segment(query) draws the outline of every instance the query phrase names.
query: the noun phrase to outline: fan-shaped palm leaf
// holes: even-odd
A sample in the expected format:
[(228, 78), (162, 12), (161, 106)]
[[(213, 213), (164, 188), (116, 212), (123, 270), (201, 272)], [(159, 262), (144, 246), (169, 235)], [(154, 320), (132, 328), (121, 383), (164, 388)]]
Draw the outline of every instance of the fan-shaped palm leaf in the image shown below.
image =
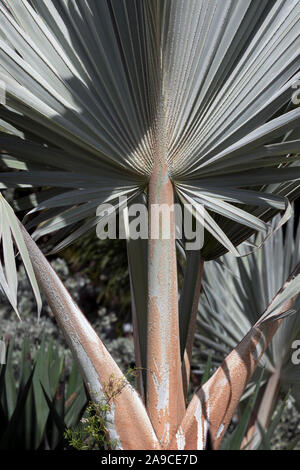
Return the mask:
[[(64, 200), (65, 206), (94, 201), (96, 205), (113, 195), (117, 206), (119, 193), (135, 193), (146, 185), (157, 157), (155, 140), (165, 138), (168, 143), (165, 156), (169, 173), (183, 199), (202, 204), (213, 214), (219, 214), (216, 222), (206, 223), (206, 228), (219, 242), (208, 237), (202, 253), (205, 258), (217, 257), (222, 251), (219, 245), (234, 251), (233, 247), (255, 229), (268, 229), (257, 217), (267, 221), (273, 210), (283, 210), (287, 202), (282, 198), (297, 188), (282, 182), (299, 178), (299, 168), (289, 168), (300, 148), (300, 141), (287, 135), (300, 126), (299, 108), (276, 115), (291, 99), (293, 85), (299, 77), (299, 1), (230, 1), (226, 3), (192, 0), (187, 8), (179, 1), (74, 1), (46, 2), (20, 0), (6, 2), (7, 8), (1, 4), (0, 72), (6, 87), (7, 108), (1, 110), (2, 120), (20, 130), (9, 127), (9, 134), (18, 133), (18, 138), (1, 133), (1, 148), (17, 159), (10, 159), (10, 167), (29, 164), (28, 169), (15, 175), (5, 173), (1, 174), (2, 187), (20, 185), (47, 186), (74, 188)], [(91, 205), (77, 214), (76, 221), (95, 216), (95, 206)], [(53, 198), (37, 208), (57, 207), (58, 214), (63, 200)], [(257, 189), (264, 189), (269, 193), (267, 199)], [(49, 226), (49, 231), (62, 228), (54, 224)], [(240, 189), (256, 187), (255, 193)], [(235, 203), (246, 205), (246, 212)], [(65, 221), (64, 211), (59, 219)], [(274, 184), (269, 190), (264, 185)], [(164, 122), (158, 122), (160, 113)], [(33, 142), (36, 136), (41, 144)], [(223, 218), (231, 219), (230, 225)]]

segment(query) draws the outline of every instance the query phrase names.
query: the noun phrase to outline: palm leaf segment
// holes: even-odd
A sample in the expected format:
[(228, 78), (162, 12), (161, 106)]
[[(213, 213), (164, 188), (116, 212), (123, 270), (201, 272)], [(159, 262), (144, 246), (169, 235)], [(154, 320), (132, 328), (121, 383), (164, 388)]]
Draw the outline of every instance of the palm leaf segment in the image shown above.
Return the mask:
[(8, 1), (0, 3), (0, 78), (6, 87), (6, 106), (0, 106), (0, 136), (1, 160), (12, 171), (0, 173), (0, 187), (39, 186), (54, 188), (40, 194), (36, 210), (46, 209), (34, 222), (43, 222), (35, 237), (63, 229), (58, 249), (63, 247), (97, 224), (96, 207), (107, 200), (118, 208), (120, 195), (133, 198), (145, 189), (156, 158), (154, 151), (156, 138), (166, 138), (168, 169), (180, 201), (191, 203), (199, 217), (199, 205), (203, 205), (207, 234), (202, 256), (206, 259), (214, 258), (229, 250), (237, 255), (235, 247), (255, 230), (269, 231), (267, 222), (274, 213), (288, 207), (287, 199), (298, 196), (300, 109), (291, 105), (293, 86), (300, 77), (299, 0), (269, 2), (265, 0), (221, 1), (191, 0), (186, 5), (180, 0), (107, 0), (99, 2), (87, 0)]
[(17, 295), (18, 287), (17, 266), (16, 268), (14, 245), (16, 246), (20, 254), (36, 299), (38, 309), (38, 313), (40, 313), (42, 303), (40, 294), (33, 268), (30, 259), (29, 254), (20, 229), (19, 222), (12, 209), (0, 193), (0, 243), (2, 244), (3, 252), (3, 263), (0, 259), (0, 293), (5, 294), (15, 312), (19, 315), (17, 306), (18, 302)]

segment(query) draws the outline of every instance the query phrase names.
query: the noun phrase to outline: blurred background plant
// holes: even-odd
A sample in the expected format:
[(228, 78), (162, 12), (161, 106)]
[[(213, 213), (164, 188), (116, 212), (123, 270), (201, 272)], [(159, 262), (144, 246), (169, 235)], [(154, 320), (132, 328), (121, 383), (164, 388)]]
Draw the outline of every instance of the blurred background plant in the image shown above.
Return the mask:
[(88, 399), (84, 385), (75, 363), (68, 373), (64, 366), (64, 354), (61, 354), (51, 341), (46, 345), (44, 336), (39, 348), (32, 348), (27, 337), (23, 341), (20, 361), (17, 368), (13, 360), (14, 344), (13, 338), (8, 345), (6, 363), (0, 366), (0, 449), (4, 450), (21, 449), (36, 449), (45, 450), (64, 449), (65, 445), (64, 434), (66, 429), (78, 424), (85, 410)]

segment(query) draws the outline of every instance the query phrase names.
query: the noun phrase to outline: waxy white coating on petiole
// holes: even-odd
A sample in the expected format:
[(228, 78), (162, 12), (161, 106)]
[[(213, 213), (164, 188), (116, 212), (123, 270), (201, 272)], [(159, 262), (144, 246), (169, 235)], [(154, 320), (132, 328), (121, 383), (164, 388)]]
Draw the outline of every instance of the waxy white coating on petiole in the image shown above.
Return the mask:
[(221, 424), (216, 435), (216, 437), (218, 440), (221, 436), (224, 430), (224, 426), (225, 425)]
[[(168, 413), (169, 407), (169, 371), (168, 364), (164, 364), (160, 371), (156, 365), (156, 372), (153, 372), (153, 379), (155, 386), (157, 394), (157, 409), (158, 413)], [(155, 365), (156, 363), (154, 359)]]
[(180, 426), (176, 434), (177, 448), (179, 450), (184, 450), (185, 448), (185, 436), (183, 432), (182, 427)]

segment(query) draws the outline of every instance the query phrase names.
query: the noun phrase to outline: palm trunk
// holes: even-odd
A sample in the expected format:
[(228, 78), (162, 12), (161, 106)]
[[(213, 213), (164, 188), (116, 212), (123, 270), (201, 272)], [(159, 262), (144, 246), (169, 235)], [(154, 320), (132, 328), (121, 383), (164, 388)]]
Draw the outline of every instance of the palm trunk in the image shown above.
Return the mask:
[[(185, 407), (182, 382), (179, 334), (177, 273), (174, 212), (172, 212), (174, 201), (173, 187), (168, 175), (164, 149), (160, 145), (158, 149), (159, 154), (149, 184), (149, 221), (148, 282), (147, 376), (147, 409), (152, 423), (158, 438), (163, 448), (168, 447), (171, 438), (175, 433), (185, 413)], [(170, 210), (170, 232), (164, 240), (163, 227), (163, 217), (155, 221), (153, 209), (157, 205)], [(152, 238), (157, 229), (158, 239)]]

